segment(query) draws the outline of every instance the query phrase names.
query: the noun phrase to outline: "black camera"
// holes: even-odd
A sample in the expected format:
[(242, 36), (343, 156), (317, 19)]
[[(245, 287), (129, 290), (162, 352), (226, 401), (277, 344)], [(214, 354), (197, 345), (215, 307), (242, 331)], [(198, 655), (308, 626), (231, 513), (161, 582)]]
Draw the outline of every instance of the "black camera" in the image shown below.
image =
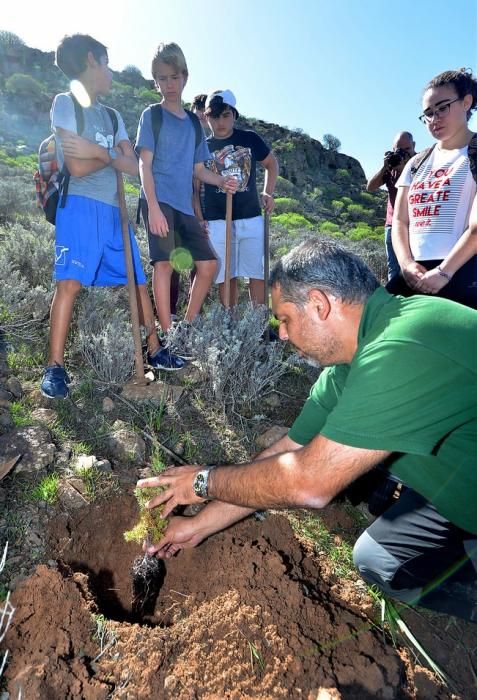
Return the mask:
[(395, 168), (401, 164), (403, 160), (407, 158), (409, 154), (405, 150), (401, 148), (397, 148), (397, 149), (393, 151), (389, 151), (385, 152), (385, 156), (386, 164), (391, 168)]

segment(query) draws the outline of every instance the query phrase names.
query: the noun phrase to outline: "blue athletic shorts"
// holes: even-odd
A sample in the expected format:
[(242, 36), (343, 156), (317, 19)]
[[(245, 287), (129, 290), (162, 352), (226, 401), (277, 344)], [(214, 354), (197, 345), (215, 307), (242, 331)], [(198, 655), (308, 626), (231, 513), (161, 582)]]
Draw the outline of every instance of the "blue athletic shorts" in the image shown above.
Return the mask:
[[(119, 208), (90, 198), (76, 195), (67, 195), (65, 208), (57, 208), (54, 277), (57, 281), (74, 279), (86, 286), (108, 286), (123, 285), (127, 283), (127, 278)], [(136, 284), (145, 284), (146, 279), (141, 263), (139, 251), (131, 227), (129, 228), (135, 278)]]

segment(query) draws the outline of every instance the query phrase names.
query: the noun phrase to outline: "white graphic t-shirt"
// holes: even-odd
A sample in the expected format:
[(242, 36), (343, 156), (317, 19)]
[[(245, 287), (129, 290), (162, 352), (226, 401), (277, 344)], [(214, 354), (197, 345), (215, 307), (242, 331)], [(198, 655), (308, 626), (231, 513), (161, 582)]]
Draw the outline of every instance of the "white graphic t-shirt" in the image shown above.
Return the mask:
[(471, 208), (476, 192), (476, 184), (470, 171), (467, 147), (451, 150), (441, 150), (437, 144), (428, 158), (420, 168), (411, 181), (411, 169), (414, 158), (407, 163), (395, 187), (408, 187), (409, 237), (411, 251), (415, 260), (439, 260), (445, 258), (467, 227)]

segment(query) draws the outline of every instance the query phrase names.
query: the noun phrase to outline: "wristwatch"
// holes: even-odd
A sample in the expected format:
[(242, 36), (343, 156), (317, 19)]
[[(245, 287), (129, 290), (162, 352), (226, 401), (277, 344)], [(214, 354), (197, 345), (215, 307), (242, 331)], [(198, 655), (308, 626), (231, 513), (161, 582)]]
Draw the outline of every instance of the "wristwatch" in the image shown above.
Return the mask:
[(209, 498), (208, 489), (208, 480), (210, 471), (214, 469), (218, 465), (207, 465), (204, 469), (199, 471), (196, 475), (193, 482), (193, 489), (194, 493), (197, 497), (206, 499)]
[(115, 150), (114, 148), (109, 148), (108, 151), (109, 156), (111, 159), (111, 161), (113, 161), (117, 158), (118, 154)]

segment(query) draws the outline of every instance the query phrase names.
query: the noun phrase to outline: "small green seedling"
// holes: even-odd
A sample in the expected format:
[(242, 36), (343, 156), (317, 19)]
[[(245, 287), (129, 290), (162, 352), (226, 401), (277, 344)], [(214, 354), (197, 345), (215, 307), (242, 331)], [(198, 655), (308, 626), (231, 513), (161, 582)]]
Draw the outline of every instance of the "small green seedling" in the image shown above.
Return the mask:
[[(134, 613), (141, 619), (146, 615), (153, 613), (156, 601), (165, 576), (165, 569), (163, 561), (153, 556), (146, 555), (136, 558), (132, 565), (133, 593), (132, 608)], [(139, 505), (140, 515), (139, 520), (133, 529), (125, 532), (124, 537), (127, 542), (148, 543), (159, 542), (167, 526), (167, 522), (162, 516), (162, 506), (150, 510), (146, 508), (147, 502), (165, 490), (162, 486), (152, 487), (136, 488), (134, 492)]]
[(135, 526), (130, 530), (124, 533), (124, 539), (128, 542), (136, 542), (140, 544), (146, 541), (153, 543), (161, 539), (167, 525), (167, 521), (162, 516), (162, 508), (158, 507), (150, 510), (146, 508), (147, 502), (165, 490), (162, 486), (151, 487), (135, 488), (134, 494), (138, 502), (140, 515), (139, 520)]

